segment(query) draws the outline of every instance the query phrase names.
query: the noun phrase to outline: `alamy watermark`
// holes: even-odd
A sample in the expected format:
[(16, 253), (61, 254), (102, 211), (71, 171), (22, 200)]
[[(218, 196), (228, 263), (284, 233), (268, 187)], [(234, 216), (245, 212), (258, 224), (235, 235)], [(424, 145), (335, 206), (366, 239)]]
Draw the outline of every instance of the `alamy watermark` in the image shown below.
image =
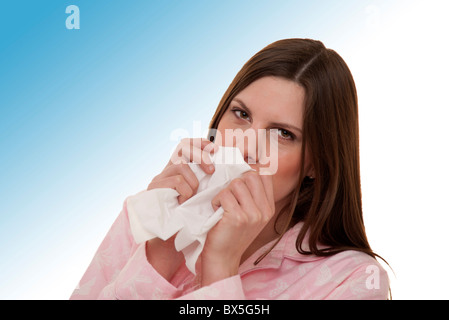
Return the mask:
[(74, 5), (70, 5), (66, 7), (65, 13), (70, 15), (66, 18), (65, 23), (66, 28), (70, 30), (73, 29), (80, 29), (80, 11), (78, 6)]
[(380, 270), (378, 266), (374, 265), (370, 265), (366, 267), (365, 272), (366, 273), (370, 275), (366, 278), (365, 283), (366, 288), (370, 290), (375, 289), (380, 289)]
[[(212, 136), (214, 144), (220, 146), (234, 147), (240, 150), (241, 153), (247, 163), (257, 165), (258, 170), (260, 175), (272, 175), (276, 173), (278, 168), (278, 129), (272, 129), (268, 130), (262, 129), (254, 129), (250, 128), (246, 130), (238, 129), (225, 129), (224, 132), (214, 129), (210, 129), (202, 130), (200, 121), (193, 121), (193, 135), (188, 130), (180, 128), (173, 130), (170, 136), (170, 140), (179, 143), (171, 151), (171, 161), (176, 164), (183, 162), (190, 159), (202, 159), (201, 140), (193, 138), (191, 146), (188, 137), (199, 137)], [(226, 158), (226, 164), (233, 164), (237, 163), (237, 156), (232, 159)], [(210, 146), (205, 146), (204, 151), (210, 152), (213, 147), (212, 143)]]

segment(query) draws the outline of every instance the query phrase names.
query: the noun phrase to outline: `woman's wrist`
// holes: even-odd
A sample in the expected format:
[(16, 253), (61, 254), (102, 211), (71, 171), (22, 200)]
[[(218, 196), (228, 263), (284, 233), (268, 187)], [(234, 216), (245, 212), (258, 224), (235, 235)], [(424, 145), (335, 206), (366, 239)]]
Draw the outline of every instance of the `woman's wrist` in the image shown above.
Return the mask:
[(166, 242), (159, 239), (153, 239), (146, 242), (146, 254), (147, 260), (158, 273), (168, 281), (170, 281), (174, 274), (178, 269), (184, 260), (183, 254), (181, 252), (177, 252), (173, 246)]

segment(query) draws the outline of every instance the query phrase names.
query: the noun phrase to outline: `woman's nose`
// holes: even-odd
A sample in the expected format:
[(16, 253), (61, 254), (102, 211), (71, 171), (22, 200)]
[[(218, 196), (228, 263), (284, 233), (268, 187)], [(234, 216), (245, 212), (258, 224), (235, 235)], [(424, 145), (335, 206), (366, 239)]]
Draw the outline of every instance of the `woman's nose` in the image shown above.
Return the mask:
[[(242, 153), (245, 161), (249, 164), (257, 164), (260, 160), (261, 155), (266, 147), (266, 139), (264, 139), (266, 134), (266, 130), (260, 129), (250, 128), (245, 131), (245, 135), (239, 139), (237, 139), (237, 143), (236, 147), (238, 147)], [(251, 132), (247, 131), (251, 129)]]

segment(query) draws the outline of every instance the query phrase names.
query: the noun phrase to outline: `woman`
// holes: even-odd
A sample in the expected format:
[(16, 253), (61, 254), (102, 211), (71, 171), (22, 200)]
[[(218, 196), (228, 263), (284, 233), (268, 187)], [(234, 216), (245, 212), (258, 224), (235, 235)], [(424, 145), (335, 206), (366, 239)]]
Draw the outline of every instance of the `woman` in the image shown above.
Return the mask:
[[(350, 71), (341, 57), (318, 41), (306, 39), (286, 39), (272, 43), (253, 56), (238, 73), (221, 100), (210, 125), (210, 140), (225, 136), (225, 130), (277, 130), (277, 171), (272, 175), (259, 175), (258, 154), (248, 149), (241, 149), (245, 160), (253, 159), (251, 166), (255, 169), (234, 180), (212, 200), (213, 209), (224, 208), (223, 217), (209, 232), (197, 266), (199, 271), (196, 276), (187, 270), (182, 253), (176, 251), (172, 238), (166, 241), (155, 239), (137, 245), (131, 236), (126, 204), (103, 242), (73, 295), (72, 299), (282, 299), (387, 299), (389, 290), (387, 274), (377, 261), (366, 237), (362, 214), (358, 135), (358, 110), (356, 88)], [(179, 192), (178, 202), (182, 203), (194, 195), (198, 187), (198, 181), (187, 164), (170, 162), (151, 182), (147, 189), (172, 188)], [(204, 139), (182, 141), (187, 145), (196, 143), (197, 147), (178, 149), (189, 150), (184, 156), (193, 161), (194, 148), (201, 153), (201, 167), (208, 175), (214, 172), (209, 157), (217, 145)], [(236, 142), (220, 140), (219, 144), (232, 145)]]

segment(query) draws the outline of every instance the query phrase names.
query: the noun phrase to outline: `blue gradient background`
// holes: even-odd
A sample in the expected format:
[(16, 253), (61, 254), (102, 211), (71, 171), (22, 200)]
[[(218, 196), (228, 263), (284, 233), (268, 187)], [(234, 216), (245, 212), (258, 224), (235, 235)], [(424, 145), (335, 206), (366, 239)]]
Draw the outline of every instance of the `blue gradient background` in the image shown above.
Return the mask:
[[(360, 142), (377, 143), (379, 124), (369, 126), (373, 114), (361, 104), (379, 96), (379, 88), (373, 88), (368, 73), (373, 72), (380, 80), (386, 77), (379, 72), (387, 45), (384, 35), (409, 39), (411, 30), (394, 22), (416, 5), (434, 6), (429, 14), (438, 13), (445, 2), (419, 1), (265, 1), (84, 1), (2, 1), (0, 13), (0, 189), (1, 204), (0, 227), (0, 299), (67, 299), (87, 267), (96, 249), (119, 212), (126, 197), (145, 188), (149, 182), (165, 165), (176, 142), (171, 135), (177, 127), (194, 135), (193, 121), (198, 121), (204, 131), (218, 103), (236, 73), (253, 54), (270, 43), (282, 38), (303, 37), (319, 39), (342, 55), (352, 69), (360, 94), (362, 123), (366, 124)], [(395, 209), (377, 208), (368, 195), (365, 210), (368, 231), (374, 248), (392, 264), (397, 276), (393, 290), (398, 298), (437, 298), (442, 296), (428, 282), (419, 280), (419, 269), (410, 258), (414, 251), (403, 252), (407, 242), (416, 247), (415, 232), (402, 231), (404, 219), (388, 220)], [(365, 161), (365, 186), (379, 197), (385, 195), (375, 184), (380, 168), (391, 168), (378, 157), (376, 165)], [(65, 28), (66, 8), (71, 3), (80, 8), (80, 30), (69, 30)], [(437, 25), (421, 24), (437, 39), (447, 39), (441, 20)], [(410, 77), (401, 70), (390, 70), (399, 82)], [(437, 218), (449, 213), (447, 205), (441, 201)], [(432, 43), (441, 52), (447, 53), (445, 44)], [(375, 56), (368, 56), (374, 43), (378, 46)], [(404, 158), (412, 159), (413, 149), (407, 149)], [(438, 159), (443, 163), (448, 154), (439, 152)], [(405, 42), (394, 49), (406, 49), (411, 42)], [(447, 132), (432, 132), (434, 140)], [(402, 271), (415, 265), (415, 273)], [(404, 110), (400, 108), (395, 115), (400, 119)], [(442, 246), (445, 238), (433, 239)], [(409, 23), (419, 22), (421, 17), (417, 16)], [(370, 154), (362, 155), (362, 159), (372, 159)], [(446, 170), (440, 176), (448, 178)], [(410, 199), (408, 194), (400, 201)]]

